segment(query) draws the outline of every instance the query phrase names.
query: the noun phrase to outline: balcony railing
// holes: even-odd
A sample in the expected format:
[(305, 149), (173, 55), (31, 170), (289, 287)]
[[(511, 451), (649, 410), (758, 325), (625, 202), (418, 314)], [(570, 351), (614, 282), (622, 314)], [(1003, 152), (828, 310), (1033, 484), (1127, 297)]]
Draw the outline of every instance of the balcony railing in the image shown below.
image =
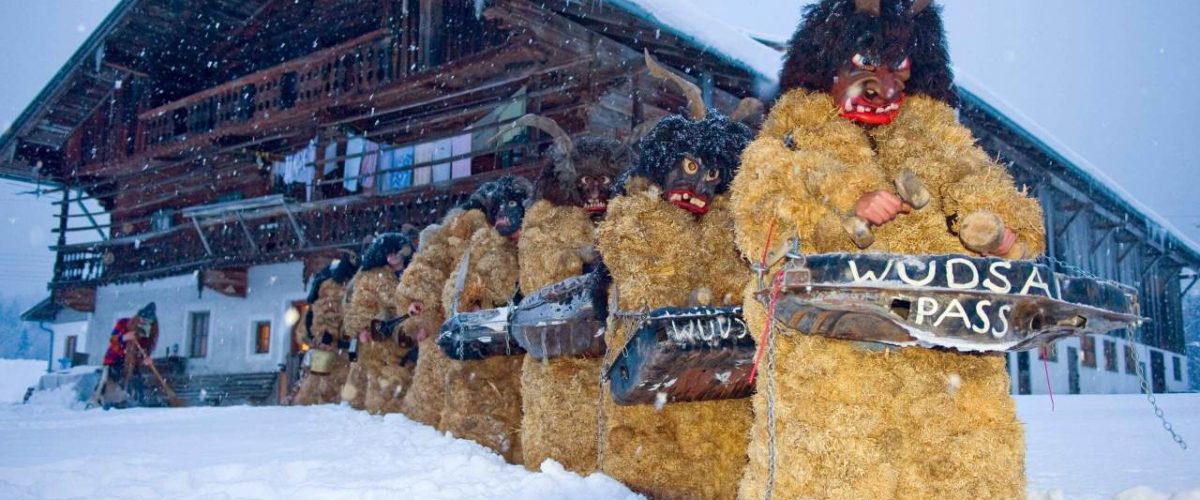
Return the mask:
[(420, 227), (436, 222), (451, 208), (463, 202), (478, 185), (501, 175), (529, 175), (542, 167), (540, 161), (509, 169), (504, 169), (457, 180), (449, 184), (421, 186), (393, 196), (359, 196), (305, 203), (290, 203), (277, 196), (277, 202), (245, 210), (234, 208), (190, 218), (189, 224), (158, 232), (88, 244), (65, 246), (58, 250), (63, 260), (56, 271), (52, 287), (91, 286), (112, 283), (140, 281), (206, 269), (263, 264), (296, 260), (308, 253), (341, 248), (359, 249), (362, 243), (375, 234), (410, 224)]
[(134, 147), (138, 153), (194, 138), (254, 126), (260, 130), (265, 118), (282, 121), (289, 117), (304, 117), (323, 107), (370, 96), (410, 77), (440, 65), (473, 55), (498, 46), (503, 42), (503, 35), (488, 22), (465, 29), (441, 29), (427, 42), (438, 51), (423, 51), (418, 48), (416, 17), (405, 18), (406, 26), (396, 34), (388, 30), (379, 30), (338, 45), (238, 79), (141, 113), (139, 117)]

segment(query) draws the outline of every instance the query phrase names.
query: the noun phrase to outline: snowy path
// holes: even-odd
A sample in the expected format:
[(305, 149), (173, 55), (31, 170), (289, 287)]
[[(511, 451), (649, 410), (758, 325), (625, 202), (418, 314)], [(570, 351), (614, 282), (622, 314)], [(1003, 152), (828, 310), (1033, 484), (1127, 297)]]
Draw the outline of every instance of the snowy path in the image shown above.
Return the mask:
[[(373, 417), (341, 407), (253, 407), (71, 411), (46, 401), (29, 405), (0, 405), (0, 498), (286, 498), (290, 500), (313, 498), (545, 498), (562, 499), (633, 498), (628, 490), (605, 476), (578, 477), (551, 464), (537, 474), (504, 463), (497, 456), (476, 444), (446, 437), (401, 416)], [(1200, 498), (1200, 394), (1161, 396), (1163, 408), (1181, 433), (1195, 442), (1186, 453), (1173, 445), (1141, 396), (1058, 396), (1054, 413), (1046, 396), (1018, 397), (1018, 409), (1027, 431), (1029, 487), (1035, 498), (1112, 498), (1123, 491), (1122, 499), (1154, 499), (1180, 492), (1175, 498)]]
[(578, 477), (552, 464), (538, 475), (509, 464), (476, 443), (448, 438), (401, 416), (374, 417), (342, 407), (246, 407), (130, 410), (81, 412), (17, 406), (0, 410), (0, 498), (265, 498), (310, 499), (365, 498), (573, 498), (634, 498), (625, 487), (605, 476)]

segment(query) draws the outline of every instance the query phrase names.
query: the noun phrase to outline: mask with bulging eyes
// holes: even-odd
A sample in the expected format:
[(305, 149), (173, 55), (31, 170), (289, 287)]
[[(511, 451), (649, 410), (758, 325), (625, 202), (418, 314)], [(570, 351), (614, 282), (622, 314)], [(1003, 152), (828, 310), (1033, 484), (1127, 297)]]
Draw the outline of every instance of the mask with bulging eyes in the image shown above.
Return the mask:
[(906, 56), (896, 61), (883, 61), (882, 57), (861, 52), (855, 54), (847, 61), (840, 66), (830, 91), (841, 116), (852, 121), (866, 125), (889, 125), (898, 115), (905, 96), (905, 86), (911, 75), (911, 60)]
[(582, 176), (579, 181), (583, 200), (583, 208), (589, 215), (596, 216), (601, 216), (607, 211), (612, 181), (611, 177), (606, 176)]
[(502, 235), (506, 237), (512, 237), (518, 233), (521, 229), (525, 212), (525, 208), (524, 204), (516, 200), (509, 200), (502, 203), (495, 216), (494, 225), (495, 229)]
[(695, 215), (700, 216), (707, 213), (721, 181), (721, 170), (715, 166), (706, 166), (698, 159), (685, 155), (681, 159), (678, 165), (667, 173), (664, 185), (665, 190), (663, 195), (665, 200)]

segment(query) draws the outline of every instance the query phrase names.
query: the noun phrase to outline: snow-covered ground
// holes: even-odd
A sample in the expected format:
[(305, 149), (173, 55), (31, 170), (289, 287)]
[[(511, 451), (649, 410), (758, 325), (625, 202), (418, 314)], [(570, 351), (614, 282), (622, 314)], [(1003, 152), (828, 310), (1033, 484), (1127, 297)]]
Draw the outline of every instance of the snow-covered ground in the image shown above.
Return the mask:
[[(631, 498), (635, 495), (602, 474), (583, 478), (548, 462), (538, 474), (505, 463), (497, 456), (470, 441), (452, 439), (398, 415), (374, 417), (342, 407), (235, 407), (106, 411), (69, 409), (70, 389), (38, 394), (29, 405), (0, 405), (0, 498), (358, 498)], [(1027, 430), (1029, 488), (1032, 498), (1200, 499), (1200, 460), (1195, 449), (1183, 452), (1170, 441), (1141, 395), (1057, 396), (1055, 412), (1045, 396), (1018, 397), (1018, 408)], [(1200, 445), (1200, 394), (1160, 396), (1160, 402), (1178, 431)]]
[(0, 404), (21, 402), (28, 388), (36, 385), (41, 375), (46, 373), (47, 364), (46, 360), (8, 359), (0, 359)]

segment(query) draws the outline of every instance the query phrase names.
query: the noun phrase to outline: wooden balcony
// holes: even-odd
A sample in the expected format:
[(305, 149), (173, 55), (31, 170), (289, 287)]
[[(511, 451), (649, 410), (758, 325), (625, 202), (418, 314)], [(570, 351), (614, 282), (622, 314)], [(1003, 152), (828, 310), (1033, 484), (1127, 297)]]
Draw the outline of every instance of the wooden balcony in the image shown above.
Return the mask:
[(386, 196), (355, 196), (304, 203), (290, 202), (278, 195), (225, 206), (216, 206), (192, 213), (188, 223), (165, 231), (60, 248), (61, 264), (56, 268), (51, 289), (78, 289), (112, 283), (133, 282), (205, 270), (258, 265), (299, 260), (306, 255), (337, 249), (361, 250), (362, 243), (377, 233), (395, 230), (405, 223), (421, 227), (439, 221), (448, 210), (461, 203), (482, 183), (503, 175), (532, 175), (543, 167), (539, 161), (455, 180), (451, 183), (431, 184)]

